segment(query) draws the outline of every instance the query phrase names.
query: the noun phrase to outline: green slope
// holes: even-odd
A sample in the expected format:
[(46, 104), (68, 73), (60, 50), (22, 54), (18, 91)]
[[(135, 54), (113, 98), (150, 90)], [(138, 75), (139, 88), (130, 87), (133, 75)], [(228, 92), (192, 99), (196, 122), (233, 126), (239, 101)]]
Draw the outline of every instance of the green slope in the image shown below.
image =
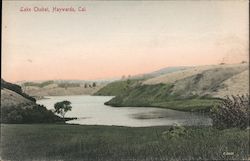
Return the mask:
[(127, 91), (129, 90), (127, 89), (133, 88), (139, 85), (144, 81), (147, 79), (159, 76), (165, 74), (174, 72), (186, 69), (190, 67), (179, 66), (181, 67), (169, 67), (163, 68), (159, 70), (149, 73), (138, 75), (133, 76), (128, 79), (124, 80), (121, 80), (110, 83), (95, 93), (94, 95), (109, 96), (116, 96)]
[(133, 107), (157, 107), (166, 108), (184, 111), (207, 111), (213, 106), (219, 102), (220, 100), (215, 98), (211, 98), (207, 96), (203, 97), (195, 95), (191, 96), (185, 96), (185, 97), (180, 94), (172, 93), (172, 92), (174, 85), (172, 84), (158, 84), (154, 85), (139, 85), (133, 88), (131, 88), (107, 102), (104, 104), (119, 107), (124, 107), (128, 106)]
[(128, 80), (115, 81), (115, 82), (110, 83), (104, 87), (102, 88), (93, 95), (108, 96), (116, 96), (127, 91), (131, 88), (133, 88), (133, 87), (138, 85), (139, 83), (140, 85), (140, 80), (138, 79), (131, 79), (133, 80), (128, 79)]

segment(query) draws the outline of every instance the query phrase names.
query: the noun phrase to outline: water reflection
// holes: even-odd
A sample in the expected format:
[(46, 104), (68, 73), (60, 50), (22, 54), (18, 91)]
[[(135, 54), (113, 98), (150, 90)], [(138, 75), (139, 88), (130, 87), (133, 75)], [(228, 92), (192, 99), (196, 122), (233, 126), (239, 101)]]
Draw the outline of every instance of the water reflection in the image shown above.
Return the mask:
[(211, 125), (211, 119), (207, 115), (194, 113), (184, 112), (167, 109), (156, 108), (148, 107), (112, 107), (104, 105), (104, 103), (113, 97), (107, 96), (87, 96), (81, 95), (79, 96), (48, 96), (49, 99), (45, 99), (37, 101), (37, 103), (45, 105), (49, 109), (53, 109), (53, 105), (58, 101), (67, 100), (71, 102), (73, 107), (71, 111), (66, 114), (66, 117), (76, 117), (79, 119), (66, 122), (69, 123), (90, 125), (105, 125), (128, 126), (134, 127), (151, 126), (174, 125), (174, 124), (187, 125)]

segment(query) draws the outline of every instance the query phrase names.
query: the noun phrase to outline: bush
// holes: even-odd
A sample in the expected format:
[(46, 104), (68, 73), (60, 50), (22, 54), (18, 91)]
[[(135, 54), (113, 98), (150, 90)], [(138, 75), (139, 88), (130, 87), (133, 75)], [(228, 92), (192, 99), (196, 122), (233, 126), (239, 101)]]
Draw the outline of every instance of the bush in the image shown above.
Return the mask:
[(250, 110), (249, 103), (249, 95), (243, 95), (241, 96), (234, 96), (228, 97), (225, 99), (219, 104), (211, 109), (211, 117), (213, 121), (213, 126), (219, 129), (234, 128), (239, 128), (244, 129), (248, 127), (249, 125), (249, 114)]
[(187, 131), (185, 127), (178, 125), (176, 126), (171, 127), (168, 131), (164, 131), (162, 134), (162, 136), (164, 140), (173, 139), (179, 139), (181, 137), (186, 135)]
[(56, 116), (52, 111), (45, 109), (47, 108), (41, 105), (31, 104), (19, 104), (21, 105), (6, 107), (2, 108), (1, 113), (1, 123), (13, 123), (17, 124), (24, 123), (59, 123), (64, 122), (64, 120), (58, 116)]

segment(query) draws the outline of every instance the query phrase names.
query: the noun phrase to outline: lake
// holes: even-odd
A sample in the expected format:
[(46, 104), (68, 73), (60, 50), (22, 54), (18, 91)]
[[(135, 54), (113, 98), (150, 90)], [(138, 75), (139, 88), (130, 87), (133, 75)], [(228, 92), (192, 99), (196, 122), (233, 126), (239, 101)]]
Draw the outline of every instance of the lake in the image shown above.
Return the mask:
[(65, 117), (77, 117), (78, 119), (66, 122), (71, 124), (92, 125), (110, 125), (123, 126), (136, 127), (155, 126), (172, 125), (176, 124), (183, 125), (195, 125), (193, 126), (202, 125), (211, 125), (212, 121), (207, 115), (203, 114), (184, 112), (174, 110), (158, 108), (148, 107), (111, 107), (103, 104), (113, 98), (112, 96), (97, 96), (80, 95), (76, 96), (51, 96), (45, 97), (49, 99), (38, 100), (37, 103), (45, 106), (49, 109), (53, 109), (54, 104), (60, 101), (67, 100), (72, 103), (72, 111), (67, 112)]

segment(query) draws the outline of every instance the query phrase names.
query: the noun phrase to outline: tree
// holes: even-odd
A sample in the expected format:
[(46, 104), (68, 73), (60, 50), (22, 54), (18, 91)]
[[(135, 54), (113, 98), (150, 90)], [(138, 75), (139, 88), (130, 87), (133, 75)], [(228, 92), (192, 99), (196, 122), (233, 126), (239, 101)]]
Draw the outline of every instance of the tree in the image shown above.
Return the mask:
[(72, 108), (71, 103), (71, 102), (66, 100), (64, 101), (58, 102), (54, 104), (55, 112), (55, 113), (60, 114), (63, 118), (63, 120), (65, 115), (69, 110), (70, 112)]
[(94, 82), (93, 81), (92, 87), (96, 87), (96, 83)]

